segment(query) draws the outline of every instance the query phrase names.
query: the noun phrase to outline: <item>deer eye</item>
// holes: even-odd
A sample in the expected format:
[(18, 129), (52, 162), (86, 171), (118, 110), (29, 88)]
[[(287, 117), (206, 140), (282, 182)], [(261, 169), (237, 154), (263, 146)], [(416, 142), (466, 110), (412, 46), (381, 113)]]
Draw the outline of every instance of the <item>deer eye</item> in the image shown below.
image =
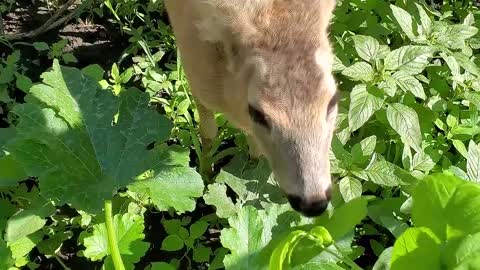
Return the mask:
[(270, 129), (270, 125), (268, 122), (266, 117), (264, 113), (253, 107), (254, 106), (249, 105), (248, 110), (249, 110), (249, 114), (252, 120), (256, 123), (260, 125), (266, 127), (264, 128)]

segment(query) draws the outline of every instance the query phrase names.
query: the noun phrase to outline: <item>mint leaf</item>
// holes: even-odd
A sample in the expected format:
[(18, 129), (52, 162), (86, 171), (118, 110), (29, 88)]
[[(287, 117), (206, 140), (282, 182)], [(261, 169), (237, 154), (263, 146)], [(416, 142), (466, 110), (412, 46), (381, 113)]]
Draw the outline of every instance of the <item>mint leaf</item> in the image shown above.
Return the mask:
[(343, 69), (342, 73), (343, 75), (348, 77), (355, 81), (361, 81), (368, 82), (373, 80), (375, 75), (375, 73), (371, 65), (365, 62), (359, 62)]
[(417, 113), (411, 108), (399, 103), (390, 104), (387, 108), (387, 117), (388, 121), (391, 126), (400, 136), (403, 143), (413, 148), (416, 152), (421, 152), (422, 135), (421, 134), (419, 121)]
[(362, 185), (360, 181), (355, 178), (346, 176), (348, 177), (346, 177), (342, 178), (339, 183), (340, 192), (343, 198), (346, 202), (348, 202), (356, 198), (361, 196), (362, 192)]
[(371, 62), (377, 59), (378, 55), (380, 51), (380, 45), (379, 43), (375, 38), (367, 36), (360, 35), (356, 35), (352, 37), (352, 38), (355, 44), (355, 48), (359, 56), (364, 60), (368, 62)]
[(397, 22), (403, 31), (407, 36), (410, 40), (414, 41), (416, 40), (416, 36), (413, 32), (413, 17), (405, 10), (401, 8), (394, 5), (390, 5), (390, 7)]
[(404, 46), (389, 53), (385, 59), (385, 69), (390, 70), (399, 70), (403, 71), (407, 75), (415, 75), (421, 73), (429, 63), (430, 59), (433, 55), (433, 49), (427, 46), (419, 46), (407, 45), (409, 46)]
[[(157, 149), (147, 151), (147, 146), (152, 142), (164, 140), (169, 136), (172, 125), (170, 121), (148, 108), (149, 95), (136, 90), (122, 91), (119, 99), (110, 92), (102, 90), (94, 79), (73, 68), (61, 67), (56, 60), (52, 70), (42, 75), (44, 83), (33, 86), (27, 98), (27, 103), (16, 106), (12, 111), (20, 117), (17, 127), (17, 137), (8, 147), (15, 159), (24, 164), (29, 175), (39, 176), (41, 193), (46, 197), (57, 200), (61, 203), (70, 203), (76, 208), (89, 212), (99, 212), (104, 199), (111, 198), (117, 189), (130, 183), (134, 178), (148, 170), (153, 170), (155, 174), (162, 169), (161, 163), (158, 159)], [(111, 124), (118, 112), (118, 121), (113, 125)]]
[[(114, 227), (118, 243), (118, 247), (120, 251), (123, 261), (127, 269), (133, 270), (134, 263), (137, 263), (149, 248), (149, 244), (143, 241), (144, 237), (143, 231), (144, 229), (144, 221), (143, 216), (126, 213), (122, 215), (118, 214), (114, 216)], [(83, 243), (86, 248), (84, 252), (84, 256), (94, 261), (98, 261), (108, 256), (104, 264), (112, 264), (108, 245), (108, 238), (105, 223), (93, 225), (93, 232), (90, 236), (83, 238)]]
[(383, 99), (376, 96), (370, 93), (369, 92), (366, 84), (362, 84), (354, 87), (350, 95), (350, 102), (349, 115), (348, 113), (350, 131), (352, 132), (358, 129), (365, 124), (374, 113), (382, 107), (383, 103)]
[(318, 269), (325, 270), (341, 270), (345, 269), (341, 267), (334, 263), (322, 262), (308, 262), (310, 263), (306, 263), (293, 268), (292, 270), (320, 270)]
[(470, 142), (468, 147), (467, 164), (467, 173), (470, 180), (476, 182), (480, 183), (480, 145), (475, 144), (475, 142), (471, 141)]
[(423, 87), (421, 83), (415, 77), (408, 75), (401, 71), (392, 75), (392, 76), (395, 80), (396, 84), (404, 91), (406, 92), (410, 92), (415, 96), (423, 100), (427, 99), (426, 98), (425, 92)]

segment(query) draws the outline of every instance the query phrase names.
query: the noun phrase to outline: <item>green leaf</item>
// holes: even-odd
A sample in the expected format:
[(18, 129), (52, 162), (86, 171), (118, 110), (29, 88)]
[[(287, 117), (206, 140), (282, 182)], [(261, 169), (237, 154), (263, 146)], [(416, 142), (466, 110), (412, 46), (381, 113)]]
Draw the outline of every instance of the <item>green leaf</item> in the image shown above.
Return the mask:
[(14, 242), (41, 229), (46, 223), (46, 218), (54, 214), (56, 210), (52, 203), (48, 201), (41, 197), (36, 197), (31, 203), (30, 207), (26, 208), (26, 209), (16, 213), (8, 219), (5, 234), (5, 239), (9, 242)]
[(8, 245), (12, 253), (12, 256), (15, 260), (15, 265), (18, 267), (24, 266), (29, 262), (28, 255), (37, 244), (42, 240), (43, 234), (41, 231), (37, 231), (37, 232), (21, 238), (13, 242), (9, 242)]
[(353, 177), (349, 177), (347, 176), (340, 180), (339, 184), (340, 192), (342, 195), (343, 199), (347, 202), (361, 196), (362, 192), (362, 185), (360, 181)]
[(163, 262), (154, 262), (156, 263), (152, 263), (152, 266), (150, 270), (175, 270), (177, 269), (173, 266), (167, 263)]
[(333, 215), (329, 220), (324, 226), (328, 231), (334, 239), (339, 239), (344, 236), (348, 233), (352, 231), (356, 225), (360, 223), (367, 215), (367, 201), (363, 198), (360, 197), (352, 200), (345, 204), (335, 209)]
[(233, 203), (231, 199), (226, 195), (227, 189), (226, 185), (219, 183), (209, 184), (207, 193), (203, 197), (206, 204), (210, 205), (215, 206), (217, 216), (221, 218), (229, 218), (237, 213), (238, 209)]
[[(436, 174), (436, 175), (426, 177), (416, 186), (413, 192), (413, 197), (412, 220), (417, 227), (428, 227), (441, 239), (446, 239), (446, 224), (447, 222), (444, 210), (455, 191), (457, 186), (461, 184), (461, 180), (453, 176), (441, 175)], [(424, 195), (428, 193), (428, 197)]]
[(16, 76), (16, 87), (26, 93), (29, 91), (33, 84), (30, 78), (24, 75), (17, 73)]
[[(133, 264), (137, 263), (151, 245), (143, 241), (144, 237), (144, 221), (143, 216), (126, 213), (122, 215), (115, 215), (113, 220), (119, 250), (123, 261), (127, 269), (133, 270)], [(90, 236), (83, 238), (83, 243), (86, 248), (84, 252), (84, 256), (94, 261), (98, 261), (107, 256), (107, 260), (104, 264), (111, 263), (111, 258), (108, 246), (108, 238), (105, 223), (93, 225), (93, 232)]]
[(397, 22), (403, 31), (407, 36), (412, 41), (416, 40), (416, 37), (413, 32), (413, 17), (405, 10), (401, 8), (394, 5), (390, 5), (390, 7)]
[[(148, 170), (152, 170), (152, 178), (165, 169), (159, 157), (167, 155), (157, 148), (147, 151), (147, 146), (153, 142), (166, 139), (169, 135), (172, 125), (168, 119), (159, 115), (148, 107), (149, 95), (136, 90), (122, 91), (120, 98), (115, 97), (112, 93), (101, 89), (97, 82), (77, 69), (61, 67), (56, 60), (52, 70), (42, 75), (44, 83), (33, 86), (27, 98), (27, 103), (16, 106), (12, 111), (20, 117), (17, 127), (17, 138), (8, 147), (17, 161), (25, 165), (28, 175), (39, 176), (41, 193), (46, 197), (54, 199), (62, 203), (70, 203), (75, 208), (94, 213), (100, 212), (103, 200), (111, 197), (117, 189), (130, 183), (134, 178)], [(118, 119), (114, 125), (111, 124), (118, 112)]]
[(128, 186), (129, 190), (139, 194), (148, 195), (152, 200), (157, 209), (162, 210), (168, 210), (169, 207), (173, 207), (179, 215), (187, 211), (194, 211), (196, 204), (195, 198), (202, 196), (204, 187), (203, 181), (201, 177), (194, 169), (185, 167), (173, 167), (160, 173), (153, 178), (146, 180), (138, 181)]
[(290, 250), (294, 248), (295, 243), (302, 237), (306, 235), (306, 232), (299, 230), (295, 230), (286, 236), (277, 244), (270, 257), (269, 264), (269, 270), (282, 270)]
[(415, 3), (415, 7), (416, 6), (420, 16), (420, 18), (422, 33), (424, 35), (429, 35), (432, 31), (433, 27), (433, 23), (423, 7), (419, 4)]
[(375, 75), (375, 73), (371, 65), (365, 62), (359, 62), (343, 69), (342, 73), (343, 75), (348, 77), (355, 81), (361, 81), (368, 82), (373, 80)]
[(470, 141), (468, 149), (467, 162), (467, 173), (470, 180), (476, 182), (480, 183), (480, 145), (475, 144), (473, 141)]
[(404, 46), (389, 53), (385, 60), (385, 69), (390, 70), (401, 70), (404, 74), (409, 75), (415, 75), (421, 73), (429, 63), (430, 59), (433, 55), (433, 49), (427, 46), (419, 46), (407, 45), (409, 46)]
[(413, 148), (416, 152), (421, 152), (422, 135), (421, 134), (419, 121), (417, 113), (411, 108), (399, 103), (390, 104), (387, 108), (387, 117), (388, 121), (391, 126), (400, 136), (403, 143)]
[(212, 251), (210, 247), (198, 247), (193, 250), (193, 260), (200, 263), (203, 262), (209, 262), (210, 258), (211, 254), (212, 256)]
[(32, 44), (36, 50), (40, 51), (44, 51), (49, 49), (49, 47), (47, 43), (43, 42), (35, 42)]
[(73, 235), (74, 234), (70, 231), (67, 231), (63, 232), (58, 232), (51, 237), (42, 241), (38, 243), (37, 247), (40, 253), (41, 253), (48, 256), (52, 256), (56, 254), (59, 250), (60, 249), (62, 244), (65, 240), (70, 239)]
[(421, 171), (428, 172), (434, 168), (435, 164), (435, 163), (432, 159), (432, 158), (422, 151), (415, 154), (412, 161), (412, 169)]
[(308, 262), (308, 263), (300, 265), (292, 269), (293, 270), (343, 270), (345, 269), (341, 267), (334, 263), (322, 262)]
[(437, 41), (438, 43), (453, 49), (460, 49), (465, 46), (465, 40), (472, 37), (478, 33), (478, 29), (476, 27), (460, 24), (453, 25), (449, 25), (442, 29), (442, 31), (438, 35)]
[(469, 182), (464, 182), (457, 187), (445, 209), (443, 221), (447, 221), (446, 240), (480, 232), (480, 185)]
[(350, 102), (349, 115), (348, 113), (350, 131), (352, 132), (358, 129), (364, 125), (374, 113), (382, 107), (384, 100), (370, 93), (367, 88), (367, 85), (362, 84), (354, 87), (350, 95)]
[(425, 92), (423, 87), (421, 83), (415, 77), (408, 75), (401, 71), (399, 71), (392, 75), (392, 76), (395, 80), (396, 84), (404, 91), (406, 92), (410, 92), (415, 96), (423, 100), (427, 99), (426, 98)]
[(392, 255), (393, 249), (393, 247), (385, 248), (375, 263), (372, 269), (373, 270), (390, 270), (390, 263)]
[(71, 53), (66, 53), (62, 55), (62, 58), (65, 63), (77, 63), (78, 61), (75, 56)]
[(440, 241), (436, 235), (428, 228), (423, 227), (421, 228), (410, 228), (398, 238), (394, 245), (391, 262), (391, 270), (418, 269), (441, 269), (440, 258)]
[(13, 266), (15, 262), (13, 258), (12, 259), (12, 254), (10, 250), (7, 246), (4, 240), (0, 237), (0, 269), (8, 269)]
[(380, 51), (380, 45), (378, 41), (374, 38), (369, 36), (357, 35), (356, 35), (352, 37), (352, 38), (355, 44), (355, 48), (359, 56), (364, 60), (368, 62), (371, 62), (377, 59), (377, 57)]
[(182, 220), (177, 219), (174, 219), (170, 220), (164, 220), (162, 223), (163, 226), (165, 230), (168, 234), (178, 234), (179, 231), (182, 226), (181, 221)]
[(184, 247), (184, 243), (180, 236), (176, 235), (169, 235), (162, 241), (161, 248), (162, 250), (169, 251), (176, 251), (180, 250)]
[(197, 221), (190, 226), (190, 237), (193, 239), (197, 239), (201, 237), (207, 230), (209, 226), (209, 223), (204, 221)]
[(20, 180), (21, 181), (26, 180), (28, 177), (22, 165), (17, 162), (10, 155), (0, 158), (0, 187), (16, 186)]
[(383, 186), (391, 187), (398, 186), (405, 182), (395, 174), (397, 169), (394, 164), (388, 162), (384, 160), (377, 160), (368, 165), (364, 170), (358, 171), (351, 171), (355, 176), (366, 181), (370, 181), (376, 184)]
[[(281, 235), (282, 232), (289, 231), (292, 222), (300, 220), (300, 216), (297, 213), (285, 212), (292, 209), (287, 205), (281, 205), (273, 204), (266, 210), (259, 210), (249, 205), (241, 208), (236, 216), (230, 217), (228, 220), (230, 227), (222, 230), (220, 239), (223, 246), (231, 251), (231, 254), (225, 256), (224, 263), (226, 269), (236, 270), (251, 269), (249, 270), (267, 269), (269, 256), (261, 252), (264, 247), (271, 241), (272, 235), (272, 229), (275, 228), (276, 235)], [(279, 217), (282, 213), (284, 217), (280, 221)]]
[(94, 80), (99, 81), (103, 79), (105, 71), (104, 70), (100, 65), (96, 64), (92, 64), (82, 69), (82, 72), (87, 75), (92, 77)]

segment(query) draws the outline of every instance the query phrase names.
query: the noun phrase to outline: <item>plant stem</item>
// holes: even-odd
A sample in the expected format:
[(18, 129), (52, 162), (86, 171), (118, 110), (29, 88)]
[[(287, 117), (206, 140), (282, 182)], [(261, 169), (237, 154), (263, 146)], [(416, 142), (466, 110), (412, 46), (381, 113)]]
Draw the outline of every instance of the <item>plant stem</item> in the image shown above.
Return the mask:
[(334, 256), (338, 259), (342, 261), (348, 265), (351, 269), (356, 270), (363, 270), (362, 268), (358, 266), (355, 262), (348, 257), (348, 255), (342, 253), (338, 246), (334, 243), (333, 246), (343, 255), (341, 256), (340, 256), (334, 252), (328, 249), (325, 249), (324, 251)]
[(110, 200), (106, 200), (105, 203), (105, 216), (106, 226), (108, 238), (108, 243), (110, 254), (111, 254), (115, 270), (125, 270), (125, 269), (120, 253), (117, 243), (116, 234), (114, 229), (112, 211), (112, 201)]
[(54, 254), (53, 256), (57, 261), (63, 268), (65, 270), (71, 270), (71, 268), (70, 268), (64, 264), (62, 260), (61, 260), (57, 254)]

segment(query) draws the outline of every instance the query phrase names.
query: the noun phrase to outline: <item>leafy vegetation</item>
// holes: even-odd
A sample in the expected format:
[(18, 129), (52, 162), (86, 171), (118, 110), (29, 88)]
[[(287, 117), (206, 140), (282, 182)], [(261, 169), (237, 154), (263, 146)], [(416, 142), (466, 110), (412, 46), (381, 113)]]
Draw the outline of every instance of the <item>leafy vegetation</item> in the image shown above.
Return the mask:
[[(203, 153), (198, 136), (198, 116), (164, 10), (162, 1), (105, 0), (101, 1), (82, 1), (70, 23), (62, 29), (53, 29), (30, 40), (14, 41), (11, 33), (1, 36), (0, 87), (0, 269), (209, 269), (300, 269), (480, 269), (480, 132), (479, 119), (480, 97), (480, 9), (468, 1), (338, 1), (331, 29), (331, 39), (335, 49), (335, 73), (341, 93), (340, 110), (330, 156), (335, 180), (332, 202), (325, 214), (317, 218), (306, 218), (293, 211), (277, 186), (266, 160), (250, 160), (245, 136), (227, 122), (221, 114), (215, 115), (220, 131), (210, 153)], [(0, 0), (2, 31), (15, 30), (13, 20), (27, 5), (31, 10), (48, 9), (53, 15), (71, 1), (39, 1), (35, 4)], [(107, 50), (99, 50), (100, 43), (83, 40), (96, 54), (89, 59), (65, 29), (96, 30), (98, 40), (107, 35), (111, 43)], [(205, 182), (199, 174), (199, 159), (206, 154), (215, 167), (215, 176)], [(117, 53), (113, 59), (101, 57), (108, 52)]]

